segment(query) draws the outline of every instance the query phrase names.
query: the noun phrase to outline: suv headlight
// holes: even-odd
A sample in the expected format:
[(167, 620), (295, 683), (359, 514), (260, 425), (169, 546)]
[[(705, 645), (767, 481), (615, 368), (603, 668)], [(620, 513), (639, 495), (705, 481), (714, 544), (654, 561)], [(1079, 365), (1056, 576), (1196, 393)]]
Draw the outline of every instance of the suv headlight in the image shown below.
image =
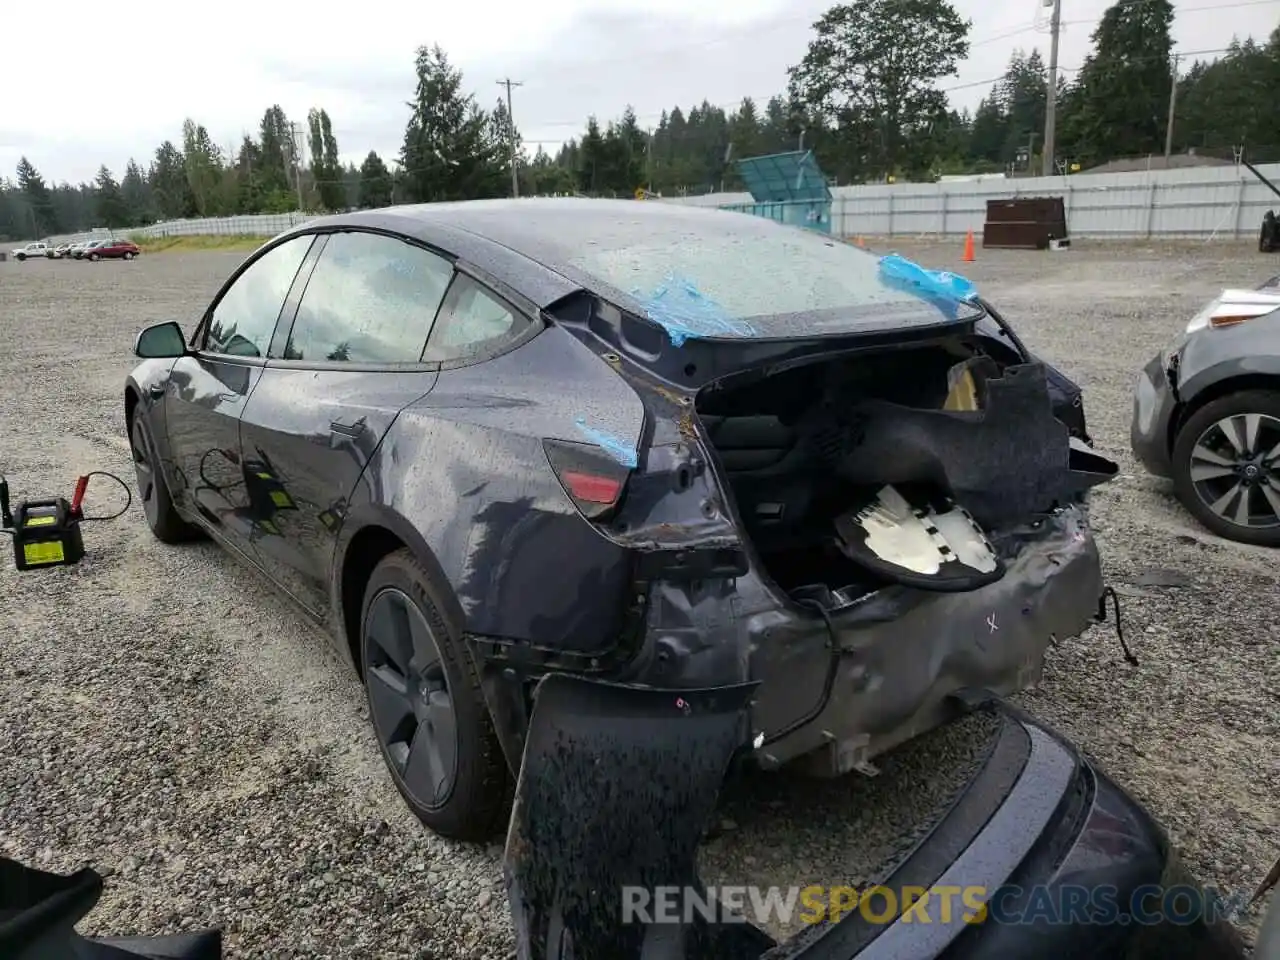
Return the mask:
[(1265, 286), (1256, 290), (1225, 290), (1211, 301), (1191, 319), (1185, 330), (1185, 336), (1210, 327), (1216, 328), (1234, 326), (1254, 318), (1267, 315), (1280, 309), (1280, 290), (1274, 286)]

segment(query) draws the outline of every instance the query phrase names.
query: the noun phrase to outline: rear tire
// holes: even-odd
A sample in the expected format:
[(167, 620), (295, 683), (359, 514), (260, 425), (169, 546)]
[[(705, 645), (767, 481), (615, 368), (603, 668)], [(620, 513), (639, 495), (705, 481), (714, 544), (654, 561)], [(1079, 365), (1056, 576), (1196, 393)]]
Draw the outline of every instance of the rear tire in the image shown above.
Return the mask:
[[(1172, 453), (1172, 473), (1178, 501), (1206, 528), (1225, 539), (1259, 546), (1280, 547), (1280, 511), (1272, 504), (1280, 502), (1280, 459), (1267, 463), (1262, 458), (1277, 444), (1280, 433), (1280, 391), (1246, 390), (1217, 399), (1198, 409), (1179, 429)], [(1239, 456), (1219, 425), (1226, 423), (1242, 428), (1256, 416), (1258, 438), (1248, 456)], [(1240, 494), (1229, 500), (1225, 495), (1245, 479), (1249, 479), (1248, 495), (1254, 522), (1247, 525), (1233, 520)], [(1245, 477), (1251, 465), (1256, 477)], [(1265, 514), (1269, 512), (1277, 514), (1271, 523)]]
[(135, 411), (130, 428), (130, 443), (135, 469), (139, 501), (152, 534), (163, 543), (174, 544), (188, 542), (199, 538), (201, 534), (197, 528), (183, 520), (174, 507), (144, 415)]
[(445, 613), (444, 588), (407, 548), (386, 556), (373, 570), (362, 604), (360, 624), (361, 667), (375, 736), (393, 782), (416, 817), (435, 833), (457, 841), (485, 841), (504, 825), (510, 802), (510, 773), (481, 688), (479, 671), (464, 642), (461, 628)]

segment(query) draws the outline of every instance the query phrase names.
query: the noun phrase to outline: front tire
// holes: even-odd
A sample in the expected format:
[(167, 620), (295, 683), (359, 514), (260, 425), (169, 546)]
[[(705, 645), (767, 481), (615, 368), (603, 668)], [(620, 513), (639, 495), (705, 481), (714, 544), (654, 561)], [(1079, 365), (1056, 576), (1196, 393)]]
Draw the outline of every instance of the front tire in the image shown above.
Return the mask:
[(1218, 536), (1238, 542), (1271, 547), (1280, 546), (1280, 391), (1247, 390), (1215, 400), (1196, 411), (1179, 430), (1173, 449), (1173, 480), (1178, 499), (1199, 522)]
[(388, 555), (375, 567), (365, 592), (360, 621), (361, 666), (371, 717), (379, 747), (396, 788), (419, 820), (439, 835), (455, 840), (484, 841), (501, 827), (508, 811), (510, 775), (481, 687), (479, 672), (462, 638), (462, 629), (447, 616), (442, 585), (406, 548)]
[(139, 500), (149, 527), (155, 537), (163, 543), (175, 544), (199, 538), (199, 530), (182, 519), (174, 507), (167, 486), (144, 415), (135, 411), (130, 428), (130, 444), (134, 463)]
[(16, 255), (16, 259), (20, 262), (24, 262), (27, 258), (25, 253), (20, 253)]
[(92, 262), (99, 261), (100, 257), (97, 253), (93, 253), (89, 255), (87, 259)]

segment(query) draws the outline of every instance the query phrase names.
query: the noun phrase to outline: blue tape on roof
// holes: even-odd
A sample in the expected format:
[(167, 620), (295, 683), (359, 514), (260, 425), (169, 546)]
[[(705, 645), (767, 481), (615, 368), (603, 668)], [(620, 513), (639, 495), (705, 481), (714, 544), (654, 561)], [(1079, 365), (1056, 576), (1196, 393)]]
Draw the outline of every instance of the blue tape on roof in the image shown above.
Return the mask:
[(644, 309), (648, 318), (665, 329), (674, 346), (679, 347), (688, 339), (709, 337), (750, 338), (758, 336), (751, 324), (735, 317), (721, 305), (703, 295), (692, 281), (670, 273), (650, 295), (632, 291)]
[(929, 270), (897, 254), (891, 254), (881, 258), (879, 265), (881, 276), (893, 285), (912, 290), (931, 300), (949, 302), (953, 304), (975, 302), (979, 295), (973, 283), (966, 278), (946, 271)]

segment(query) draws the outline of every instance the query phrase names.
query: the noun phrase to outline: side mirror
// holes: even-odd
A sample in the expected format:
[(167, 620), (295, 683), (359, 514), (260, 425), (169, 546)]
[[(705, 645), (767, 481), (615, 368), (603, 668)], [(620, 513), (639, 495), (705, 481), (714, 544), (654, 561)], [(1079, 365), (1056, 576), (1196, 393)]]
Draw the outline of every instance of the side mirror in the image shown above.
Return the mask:
[(139, 334), (135, 343), (135, 355), (141, 358), (178, 358), (186, 355), (188, 351), (182, 330), (178, 323), (169, 321), (145, 327)]

